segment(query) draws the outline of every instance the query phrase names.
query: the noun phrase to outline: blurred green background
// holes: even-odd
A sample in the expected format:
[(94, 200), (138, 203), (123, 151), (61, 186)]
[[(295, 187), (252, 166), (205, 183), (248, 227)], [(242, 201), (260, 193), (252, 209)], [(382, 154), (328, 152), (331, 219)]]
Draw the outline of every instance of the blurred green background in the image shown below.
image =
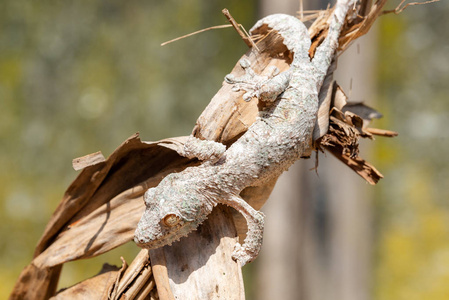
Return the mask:
[[(51, 1), (3, 0), (0, 4), (0, 203), (1, 207), (0, 252), (0, 298), (6, 298), (23, 267), (30, 262), (35, 245), (64, 191), (77, 174), (70, 166), (73, 158), (100, 150), (107, 156), (131, 134), (139, 131), (144, 141), (189, 134), (196, 119), (220, 86), (223, 79), (247, 48), (232, 29), (213, 30), (161, 47), (162, 42), (207, 27), (227, 23), (220, 10), (228, 8), (237, 21), (249, 29), (257, 18), (257, 1), (194, 1), (117, 1)], [(371, 294), (373, 299), (449, 299), (449, 283), (449, 161), (446, 150), (449, 146), (449, 48), (449, 1), (410, 8), (398, 16), (388, 15), (380, 19), (376, 76), (378, 84), (377, 107), (386, 117), (375, 125), (401, 132), (396, 139), (378, 139), (372, 144), (375, 156), (369, 160), (386, 176), (376, 188), (375, 209), (376, 227)], [(95, 274), (104, 262), (120, 265), (121, 254), (129, 263), (138, 249), (131, 243), (98, 258), (65, 265), (60, 285), (67, 286)]]
[(379, 229), (376, 239), (377, 255), (375, 262), (376, 277), (374, 299), (449, 299), (449, 189), (449, 160), (448, 156), (449, 132), (446, 128), (449, 124), (449, 20), (446, 16), (449, 12), (449, 0), (427, 5), (410, 7), (401, 14), (383, 17), (380, 22), (378, 78), (379, 86), (378, 108), (384, 113), (385, 119), (380, 123), (399, 132), (399, 137), (395, 139), (377, 139), (376, 144), (376, 166), (383, 171), (385, 178), (376, 190), (378, 209), (377, 214)]

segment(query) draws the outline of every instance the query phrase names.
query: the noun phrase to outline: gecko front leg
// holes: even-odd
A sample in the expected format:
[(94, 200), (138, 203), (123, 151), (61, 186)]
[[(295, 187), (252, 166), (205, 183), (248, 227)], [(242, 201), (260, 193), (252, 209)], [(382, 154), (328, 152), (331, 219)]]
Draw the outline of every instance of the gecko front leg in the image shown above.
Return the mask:
[(246, 59), (241, 59), (240, 64), (245, 71), (245, 75), (237, 78), (232, 74), (225, 75), (225, 81), (230, 84), (233, 84), (232, 91), (238, 91), (242, 90), (247, 92), (243, 95), (243, 99), (248, 102), (254, 97), (255, 97), (262, 101), (271, 102), (275, 101), (280, 94), (285, 91), (289, 84), (291, 76), (291, 73), (287, 71), (280, 73), (278, 67), (271, 67), (268, 71), (268, 75), (258, 75), (251, 69), (250, 62)]
[(199, 160), (206, 161), (214, 162), (218, 160), (222, 156), (226, 150), (226, 146), (218, 142), (207, 140), (202, 140), (195, 137), (191, 135), (189, 137), (181, 150), (177, 151), (179, 155), (189, 158), (198, 158)]

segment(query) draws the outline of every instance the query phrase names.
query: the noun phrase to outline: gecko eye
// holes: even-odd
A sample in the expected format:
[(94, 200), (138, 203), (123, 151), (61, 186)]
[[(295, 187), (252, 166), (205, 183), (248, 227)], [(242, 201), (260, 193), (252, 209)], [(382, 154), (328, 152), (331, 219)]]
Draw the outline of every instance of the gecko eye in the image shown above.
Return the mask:
[(165, 225), (169, 227), (172, 227), (178, 224), (181, 220), (182, 219), (178, 216), (174, 214), (167, 214), (163, 219), (164, 226)]

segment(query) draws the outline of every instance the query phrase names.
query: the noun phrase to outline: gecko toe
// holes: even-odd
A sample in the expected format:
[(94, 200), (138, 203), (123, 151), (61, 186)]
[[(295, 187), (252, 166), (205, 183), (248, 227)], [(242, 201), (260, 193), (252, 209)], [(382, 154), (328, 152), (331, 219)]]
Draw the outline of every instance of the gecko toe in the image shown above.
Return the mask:
[(232, 74), (227, 74), (225, 77), (225, 81), (230, 84), (234, 84), (236, 81), (236, 79), (234, 75)]
[(239, 61), (239, 62), (242, 68), (245, 69), (249, 68), (250, 66), (251, 65), (249, 60), (244, 58)]

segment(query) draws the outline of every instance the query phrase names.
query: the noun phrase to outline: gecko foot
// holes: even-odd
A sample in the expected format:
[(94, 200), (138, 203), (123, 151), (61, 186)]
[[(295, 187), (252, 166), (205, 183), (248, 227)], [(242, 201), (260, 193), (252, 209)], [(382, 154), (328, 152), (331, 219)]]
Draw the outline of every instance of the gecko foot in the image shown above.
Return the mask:
[(245, 74), (243, 76), (236, 78), (233, 74), (229, 74), (225, 76), (225, 81), (228, 83), (233, 85), (232, 90), (236, 92), (241, 91), (245, 91), (247, 92), (243, 95), (243, 99), (248, 102), (254, 97), (256, 97), (264, 101), (270, 100), (265, 98), (266, 89), (265, 87), (268, 82), (279, 74), (279, 70), (277, 67), (273, 66), (268, 67), (265, 73), (268, 75), (257, 75), (251, 67), (250, 62), (246, 59), (241, 59), (239, 62), (241, 66), (245, 70)]
[(232, 254), (232, 258), (237, 261), (239, 261), (241, 266), (243, 267), (244, 265), (253, 261), (257, 256), (252, 253), (247, 249), (239, 243), (236, 243), (235, 248)]
[(248, 102), (254, 97), (255, 97), (262, 101), (272, 102), (276, 100), (279, 95), (287, 88), (290, 78), (290, 72), (285, 72), (281, 73), (277, 67), (273, 66), (269, 66), (264, 72), (265, 75), (259, 75), (254, 72), (250, 65), (250, 62), (246, 59), (241, 59), (240, 62), (241, 67), (245, 70), (245, 74), (242, 76), (237, 78), (232, 74), (225, 75), (225, 81), (228, 83), (233, 85), (232, 90), (237, 92), (242, 90), (246, 92), (243, 96), (243, 99)]

